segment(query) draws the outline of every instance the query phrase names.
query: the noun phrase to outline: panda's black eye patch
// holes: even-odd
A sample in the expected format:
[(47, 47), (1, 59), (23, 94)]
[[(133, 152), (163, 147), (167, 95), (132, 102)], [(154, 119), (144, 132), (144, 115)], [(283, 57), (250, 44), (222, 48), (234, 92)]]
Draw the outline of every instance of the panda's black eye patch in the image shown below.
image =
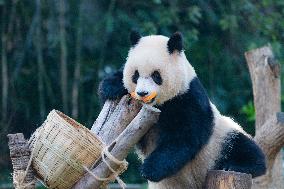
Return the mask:
[(139, 73), (138, 70), (135, 70), (134, 74), (132, 76), (132, 82), (136, 84), (137, 84), (137, 81), (139, 77)]
[(157, 85), (161, 85), (162, 83), (162, 78), (159, 72), (160, 71), (154, 71), (151, 76), (153, 80)]

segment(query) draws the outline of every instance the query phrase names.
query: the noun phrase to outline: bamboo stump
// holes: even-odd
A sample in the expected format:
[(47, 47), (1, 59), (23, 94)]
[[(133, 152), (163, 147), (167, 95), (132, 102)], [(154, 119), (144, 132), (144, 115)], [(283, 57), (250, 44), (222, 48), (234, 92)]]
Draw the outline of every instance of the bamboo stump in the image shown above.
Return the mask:
[[(10, 151), (10, 155), (13, 167), (13, 184), (16, 189), (34, 189), (35, 187), (35, 180), (32, 168), (28, 165), (30, 164), (30, 150), (28, 146), (28, 142), (25, 139), (23, 134), (22, 133), (19, 133), (15, 134), (9, 134), (7, 135), (9, 140), (8, 144)], [(27, 170), (27, 166), (29, 166), (29, 167)]]
[(252, 183), (252, 176), (249, 174), (242, 173), (230, 171), (214, 170), (210, 171), (209, 171), (207, 175), (205, 189), (251, 189)]

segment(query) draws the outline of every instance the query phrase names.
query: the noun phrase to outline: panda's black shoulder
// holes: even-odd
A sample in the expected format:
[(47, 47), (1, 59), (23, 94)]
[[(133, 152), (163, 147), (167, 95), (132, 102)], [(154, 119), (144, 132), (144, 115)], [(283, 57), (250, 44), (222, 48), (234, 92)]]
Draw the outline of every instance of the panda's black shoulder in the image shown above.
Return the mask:
[[(207, 93), (199, 79), (196, 77), (189, 82), (189, 88), (185, 93), (178, 95), (171, 99), (167, 101), (162, 105), (157, 107), (161, 109), (161, 115), (164, 116), (165, 120), (169, 121), (175, 119), (173, 120), (178, 120), (182, 122), (188, 123), (195, 122), (191, 124), (199, 122), (203, 122), (201, 123), (208, 125), (211, 129), (212, 127), (214, 117), (212, 109)], [(179, 117), (168, 117), (168, 115), (174, 115)]]
[(186, 92), (171, 99), (158, 108), (162, 109), (161, 110), (160, 118), (158, 122), (162, 131), (161, 131), (165, 136), (179, 138), (183, 138), (185, 142), (188, 142), (198, 149), (195, 150), (198, 151), (207, 143), (209, 139), (212, 134), (214, 123), (214, 116), (209, 99), (205, 90), (203, 86), (198, 77), (194, 77), (189, 83), (189, 87)]

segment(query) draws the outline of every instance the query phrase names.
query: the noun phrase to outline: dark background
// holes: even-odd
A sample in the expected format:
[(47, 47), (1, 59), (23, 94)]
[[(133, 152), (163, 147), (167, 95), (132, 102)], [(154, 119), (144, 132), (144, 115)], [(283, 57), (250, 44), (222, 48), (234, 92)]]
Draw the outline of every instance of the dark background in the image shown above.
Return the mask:
[[(186, 54), (208, 92), (211, 99), (222, 113), (231, 116), (245, 128), (249, 133), (254, 134), (254, 113), (251, 83), (243, 52), (270, 43), (276, 57), (280, 63), (284, 63), (283, 45), (284, 41), (284, 0), (237, 0), (233, 1), (223, 0), (151, 0), (147, 1), (139, 0), (37, 0), (0, 0), (1, 57), (0, 88), (1, 105), (0, 142), (0, 183), (10, 182), (9, 175), (11, 171), (6, 138), (7, 133), (23, 132), (27, 138), (45, 119), (50, 110), (57, 109), (74, 118), (83, 124), (90, 128), (101, 109), (96, 91), (99, 83), (103, 76), (112, 72), (124, 63), (130, 46), (128, 41), (130, 29), (138, 29), (143, 35), (160, 34), (168, 36), (177, 31), (181, 31), (184, 36)], [(135, 183), (143, 182), (138, 173), (137, 169), (139, 165), (133, 152), (128, 158), (131, 166), (123, 178), (128, 182)]]

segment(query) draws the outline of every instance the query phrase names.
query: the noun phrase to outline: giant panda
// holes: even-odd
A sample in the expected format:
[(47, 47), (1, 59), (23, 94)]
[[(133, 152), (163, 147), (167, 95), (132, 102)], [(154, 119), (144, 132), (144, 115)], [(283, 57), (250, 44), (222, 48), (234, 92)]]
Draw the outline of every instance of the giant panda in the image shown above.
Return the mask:
[(157, 123), (142, 139), (137, 146), (138, 153), (142, 160), (141, 175), (148, 180), (149, 189), (179, 189), (188, 188), (197, 189), (202, 188), (207, 174), (208, 170), (227, 170), (239, 172), (248, 173), (255, 177), (262, 175), (266, 172), (265, 157), (262, 151), (249, 135), (235, 122), (231, 118), (221, 115), (215, 106), (209, 99), (207, 94), (203, 86), (197, 76), (194, 69), (188, 61), (184, 52), (182, 35), (178, 32), (173, 34), (170, 38), (160, 35), (152, 35), (143, 37), (137, 32), (132, 32), (130, 36), (131, 41), (131, 45), (126, 62), (121, 70), (103, 79), (99, 87), (99, 94), (103, 102), (108, 99), (112, 100), (117, 99), (128, 93), (135, 94), (136, 99), (141, 100), (148, 96), (152, 96), (148, 101), (144, 102), (160, 109), (161, 113)]

